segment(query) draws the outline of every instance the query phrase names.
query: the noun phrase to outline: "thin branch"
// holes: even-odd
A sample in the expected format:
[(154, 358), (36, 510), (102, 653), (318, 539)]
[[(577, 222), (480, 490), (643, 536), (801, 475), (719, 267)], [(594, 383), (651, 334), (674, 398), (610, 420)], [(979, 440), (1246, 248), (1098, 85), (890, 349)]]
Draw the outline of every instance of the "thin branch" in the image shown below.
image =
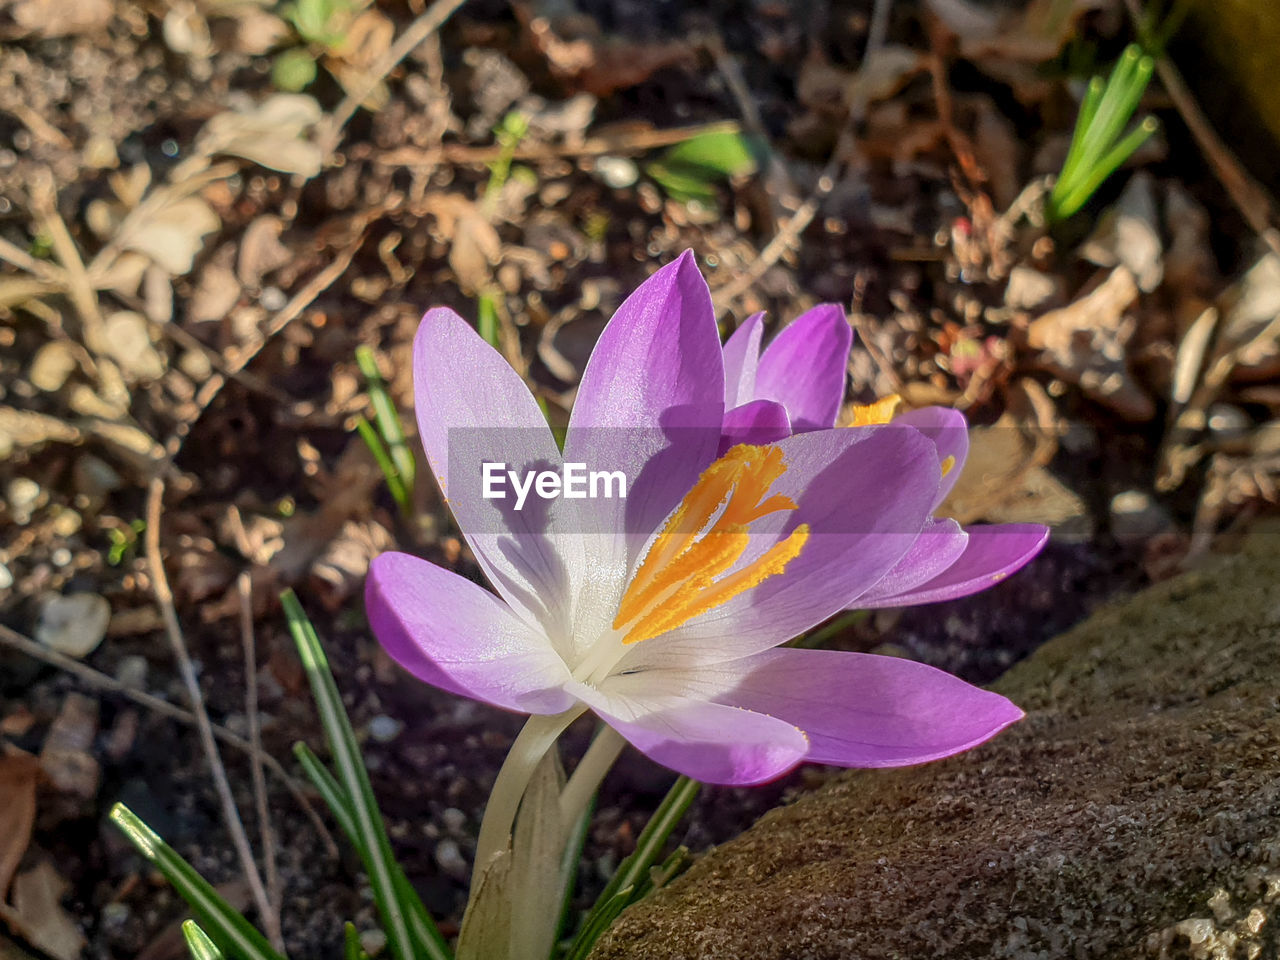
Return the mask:
[(421, 43), (437, 30), (465, 0), (438, 0), (415, 20), (385, 53), (355, 85), (330, 116), (325, 129), (319, 139), (319, 146), (326, 157), (336, 148), (346, 124), (383, 79)]
[[(1235, 206), (1248, 224), (1276, 255), (1280, 255), (1280, 230), (1276, 229), (1274, 216), (1275, 206), (1266, 190), (1251, 176), (1208, 121), (1174, 63), (1162, 52), (1156, 58), (1156, 71), (1165, 90)], [(1135, 29), (1141, 38), (1144, 32), (1145, 21), (1140, 0), (1126, 0), (1126, 5)]]
[(236, 584), (240, 602), (240, 628), (245, 665), (246, 711), (250, 743), (253, 748), (251, 767), (253, 789), (260, 832), (260, 839), (266, 876), (266, 891), (269, 908), (262, 920), (268, 939), (279, 952), (284, 953), (284, 944), (280, 915), (282, 904), (281, 883), (276, 861), (274, 832), (271, 823), (263, 765), (259, 759), (261, 755), (261, 728), (258, 701), (258, 678), (250, 577), (247, 572), (241, 572)]
[[(130, 687), (109, 675), (42, 645), (0, 623), (0, 643), (25, 655), (64, 672), (91, 688), (121, 696), (159, 715), (189, 726), (195, 726), (199, 723), (193, 713), (158, 697)], [(255, 753), (251, 744), (223, 726), (214, 724), (211, 728), (215, 737), (234, 749), (261, 760), (272, 773), (278, 777), (315, 826), (330, 857), (337, 859), (339, 850), (328, 828), (307, 797), (301, 784), (291, 776), (274, 756), (265, 752)]]
[(166, 632), (197, 721), (197, 728), (220, 801), (223, 817), (260, 916), (264, 918), (270, 914), (270, 904), (238, 811), (228, 778), (220, 756), (194, 667), (186, 645), (163, 564), (159, 537), (164, 489), (164, 479), (156, 475), (149, 483), (144, 543), (145, 556), (153, 594), (160, 608)]
[[(731, 281), (712, 293), (717, 314), (724, 312), (740, 295), (755, 284), (794, 245), (816, 214), (822, 202), (834, 188), (844, 166), (846, 157), (853, 152), (868, 104), (865, 86), (857, 86), (849, 106), (845, 124), (831, 156), (821, 172), (809, 197), (781, 227), (772, 239), (754, 260)], [(862, 66), (864, 70), (883, 46), (892, 0), (875, 0)]]

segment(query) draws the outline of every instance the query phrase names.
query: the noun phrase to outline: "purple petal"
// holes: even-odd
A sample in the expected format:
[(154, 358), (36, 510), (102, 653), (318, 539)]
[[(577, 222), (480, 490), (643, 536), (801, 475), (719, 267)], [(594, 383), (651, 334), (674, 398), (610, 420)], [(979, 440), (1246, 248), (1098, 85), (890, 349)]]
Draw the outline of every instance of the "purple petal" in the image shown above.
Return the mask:
[(763, 329), (763, 312), (751, 316), (738, 327), (724, 344), (723, 353), (726, 392), (725, 399), (726, 408), (739, 407), (755, 398), (755, 386)]
[(753, 785), (776, 779), (805, 759), (809, 746), (804, 734), (792, 724), (761, 713), (687, 697), (663, 697), (657, 704), (627, 697), (609, 695), (592, 688), (575, 685), (570, 688), (625, 739), (657, 763), (702, 782), (727, 785)]
[(976, 746), (1023, 717), (1023, 712), (1004, 697), (976, 687), (938, 669), (917, 662), (892, 657), (830, 651), (785, 649), (766, 652), (750, 659), (749, 668), (736, 690), (721, 696), (721, 701), (773, 716), (804, 729), (811, 743), (808, 761), (855, 767), (884, 767), (914, 764), (942, 758)]
[(969, 595), (991, 586), (1023, 567), (1041, 550), (1048, 538), (1049, 528), (1039, 524), (1004, 524), (987, 526), (983, 525), (966, 528), (968, 539), (964, 552), (945, 570), (931, 579), (892, 596), (880, 596), (877, 601), (868, 603), (862, 597), (854, 603), (855, 607), (911, 606), (947, 600)]
[(725, 413), (722, 437), (718, 451), (721, 456), (732, 446), (742, 443), (761, 445), (775, 442), (791, 434), (790, 423), (786, 410), (781, 404), (767, 400), (753, 400)]
[(709, 290), (689, 251), (645, 281), (619, 308), (599, 338), (586, 367), (572, 411), (565, 447), (565, 461), (586, 463), (589, 470), (623, 471), (628, 481), (627, 498), (584, 500), (599, 533), (610, 535), (598, 541), (615, 547), (613, 556), (595, 558), (595, 562), (626, 569), (637, 537), (642, 542), (676, 505), (715, 455), (723, 416), (724, 386), (721, 347)]
[(939, 488), (937, 503), (941, 503), (957, 482), (965, 463), (969, 444), (966, 418), (954, 409), (932, 406), (906, 412), (894, 418), (894, 424), (915, 427), (935, 442), (939, 461), (945, 461), (949, 456), (954, 459)]
[(841, 307), (833, 304), (822, 304), (804, 313), (776, 336), (761, 356), (755, 380), (755, 397), (778, 401), (786, 407), (796, 432), (833, 427), (843, 399), (846, 369), (852, 341), (852, 330)]
[(784, 571), (667, 633), (636, 644), (625, 663), (641, 669), (668, 664), (694, 665), (719, 662), (765, 650), (798, 635), (850, 604), (887, 574), (916, 542), (931, 509), (940, 474), (933, 444), (916, 430), (887, 426), (834, 429), (794, 435), (774, 445), (783, 450), (787, 469), (770, 492), (792, 498), (798, 508), (770, 514), (752, 525), (746, 563), (806, 523), (811, 529), (806, 543)]
[(414, 341), (415, 408), (420, 437), (435, 476), (485, 575), (509, 604), (542, 623), (555, 635), (567, 624), (568, 569), (580, 547), (574, 538), (557, 538), (554, 533), (556, 516), (572, 511), (573, 503), (536, 500), (515, 511), (513, 493), (501, 500), (483, 497), (483, 463), (505, 463), (508, 469), (522, 473), (534, 468), (559, 469), (561, 456), (544, 417), (523, 381), (505, 360), (453, 311), (438, 307), (425, 314)]
[(367, 612), (373, 633), (391, 657), (418, 678), (441, 689), (512, 710), (535, 713), (558, 713), (572, 705), (574, 698), (563, 690), (570, 678), (569, 671), (544, 634), (515, 615), (501, 600), (471, 581), (431, 563), (403, 553), (386, 552), (372, 560), (365, 593)]
[(930, 519), (913, 547), (884, 578), (856, 600), (854, 606), (860, 609), (898, 606), (897, 597), (931, 580), (952, 566), (964, 552), (969, 536), (954, 519)]

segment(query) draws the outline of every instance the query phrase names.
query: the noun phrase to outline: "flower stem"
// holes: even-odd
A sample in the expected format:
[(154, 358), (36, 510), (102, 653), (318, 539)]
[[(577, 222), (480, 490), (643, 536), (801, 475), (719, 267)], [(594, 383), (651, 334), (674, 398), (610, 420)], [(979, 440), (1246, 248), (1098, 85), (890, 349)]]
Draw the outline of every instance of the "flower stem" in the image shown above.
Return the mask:
[(561, 792), (559, 804), (562, 821), (571, 824), (577, 821), (627, 743), (613, 728), (605, 725), (594, 739)]
[(487, 865), (509, 845), (516, 814), (533, 772), (560, 735), (586, 709), (584, 705), (576, 705), (564, 713), (548, 716), (532, 715), (514, 742), (498, 774), (483, 817), (478, 838), (472, 878), (472, 897), (479, 891), (477, 885)]

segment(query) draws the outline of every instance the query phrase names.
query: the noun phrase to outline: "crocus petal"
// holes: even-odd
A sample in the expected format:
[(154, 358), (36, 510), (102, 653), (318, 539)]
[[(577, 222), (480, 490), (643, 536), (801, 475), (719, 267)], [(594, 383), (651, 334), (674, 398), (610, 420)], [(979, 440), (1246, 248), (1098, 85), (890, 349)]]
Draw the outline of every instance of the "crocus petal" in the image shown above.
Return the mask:
[(947, 600), (969, 595), (989, 587), (1015, 572), (1031, 560), (1043, 547), (1049, 535), (1049, 528), (1038, 524), (975, 525), (966, 529), (968, 536), (964, 552), (941, 573), (929, 580), (891, 596), (882, 596), (870, 602), (861, 597), (853, 606), (860, 607), (910, 606)]
[(623, 662), (622, 669), (717, 663), (768, 649), (804, 632), (841, 609), (856, 605), (856, 599), (886, 575), (916, 542), (931, 509), (940, 474), (933, 444), (916, 430), (887, 425), (878, 427), (833, 429), (794, 435), (774, 445), (782, 450), (787, 470), (771, 489), (771, 494), (789, 497), (798, 507), (766, 516), (750, 526), (751, 542), (744, 563), (761, 554), (805, 523), (810, 530), (806, 543), (784, 571), (665, 634), (635, 644)]
[(822, 304), (806, 312), (781, 331), (765, 350), (760, 359), (755, 381), (755, 397), (778, 401), (786, 407), (796, 431), (831, 428), (834, 424), (843, 398), (846, 369), (852, 341), (852, 330), (841, 307), (833, 304)]
[(916, 428), (934, 441), (940, 462), (954, 457), (943, 478), (937, 496), (937, 503), (941, 503), (956, 484), (964, 466), (968, 450), (968, 436), (967, 423), (963, 414), (953, 409), (934, 406), (906, 412), (896, 417), (893, 422), (897, 424)]
[(415, 407), (420, 437), (435, 476), (486, 577), (514, 608), (555, 635), (563, 634), (570, 616), (566, 601), (570, 593), (569, 574), (581, 549), (576, 539), (555, 536), (555, 514), (571, 511), (574, 504), (540, 500), (532, 494), (522, 510), (514, 510), (514, 494), (505, 486), (506, 499), (484, 498), (483, 463), (500, 463), (522, 475), (533, 469), (558, 469), (562, 461), (552, 433), (531, 394), (509, 363), (452, 310), (437, 307), (426, 314), (414, 340)]
[(366, 583), (366, 605), (372, 631), (389, 655), (414, 676), (439, 688), (511, 710), (535, 713), (559, 713), (573, 704), (573, 698), (563, 689), (570, 672), (545, 635), (516, 616), (500, 599), (469, 580), (436, 565), (404, 553), (388, 552), (373, 559)]
[(775, 401), (763, 400), (753, 400), (726, 413), (722, 429), (723, 433), (719, 448), (721, 455), (733, 446), (742, 443), (759, 445), (771, 443), (791, 435), (790, 421), (785, 408)]
[(854, 767), (883, 767), (916, 764), (948, 756), (978, 745), (1023, 716), (1023, 712), (1006, 698), (974, 686), (928, 665), (893, 657), (831, 651), (783, 649), (762, 653), (741, 664), (744, 674), (737, 688), (721, 697), (721, 702), (771, 715), (803, 729), (811, 742), (807, 761)]
[(727, 410), (740, 406), (755, 398), (756, 371), (758, 367), (763, 330), (763, 312), (753, 315), (741, 324), (726, 341), (723, 348), (725, 379), (725, 402)]
[(856, 601), (859, 609), (898, 606), (896, 598), (929, 581), (951, 567), (964, 552), (969, 535), (953, 519), (930, 519), (914, 545), (886, 576)]
[(783, 775), (805, 759), (810, 746), (803, 732), (789, 723), (761, 713), (687, 697), (662, 697), (659, 702), (607, 694), (593, 688), (570, 684), (580, 699), (635, 747), (661, 765), (705, 783), (729, 785), (750, 785), (765, 782)]
[(589, 471), (621, 471), (627, 481), (627, 497), (579, 500), (580, 539), (587, 553), (591, 598), (582, 599), (574, 632), (585, 637), (597, 628), (582, 623), (583, 615), (596, 622), (615, 604), (643, 542), (687, 492), (717, 452), (723, 415), (724, 388), (721, 349), (710, 293), (689, 251), (645, 281), (619, 308), (599, 338), (586, 367), (572, 411), (565, 447), (565, 461), (586, 463)]

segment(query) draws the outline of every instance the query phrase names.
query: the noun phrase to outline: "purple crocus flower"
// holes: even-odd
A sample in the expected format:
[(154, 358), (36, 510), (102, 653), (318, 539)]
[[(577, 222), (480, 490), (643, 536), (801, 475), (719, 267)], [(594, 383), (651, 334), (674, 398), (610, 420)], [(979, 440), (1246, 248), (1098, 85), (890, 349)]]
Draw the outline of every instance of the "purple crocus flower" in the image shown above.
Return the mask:
[[(846, 363), (852, 343), (852, 331), (842, 307), (826, 303), (810, 309), (782, 330), (762, 353), (763, 314), (753, 315), (731, 334), (723, 349), (726, 384), (723, 446), (745, 440), (757, 443), (772, 442), (795, 433), (833, 428), (844, 398)], [(964, 528), (949, 518), (931, 518), (914, 546), (882, 580), (848, 604), (861, 609), (917, 605), (957, 598), (983, 590), (1021, 568), (1039, 552), (1048, 538), (1048, 528), (1040, 524), (977, 525)], [(932, 509), (940, 505), (958, 480), (968, 452), (967, 423), (959, 410), (929, 406), (894, 417), (893, 424), (914, 427), (933, 441), (944, 470)], [(880, 403), (860, 410), (862, 423), (888, 422), (897, 403)]]
[[(414, 345), (416, 407), (422, 443), (460, 526), (497, 595), (432, 563), (401, 553), (382, 553), (371, 566), (365, 595), (372, 629), (390, 655), (417, 677), (445, 690), (519, 712), (568, 717), (588, 708), (654, 761), (707, 783), (752, 784), (775, 778), (805, 760), (854, 767), (898, 766), (932, 760), (974, 747), (1023, 715), (1011, 702), (923, 664), (891, 657), (779, 647), (875, 590), (890, 575), (921, 582), (939, 576), (928, 543), (950, 547), (930, 517), (943, 491), (943, 446), (924, 430), (898, 424), (832, 429), (834, 410), (810, 408), (783, 389), (785, 369), (775, 374), (762, 358), (755, 383), (811, 430), (724, 448), (725, 365), (708, 288), (689, 253), (659, 270), (624, 302), (602, 334), (584, 372), (561, 453), (532, 395), (508, 364), (450, 309), (434, 308), (422, 320)], [(481, 478), (492, 464), (553, 473), (575, 463), (626, 476), (627, 497), (531, 500), (521, 509), (483, 492)]]

